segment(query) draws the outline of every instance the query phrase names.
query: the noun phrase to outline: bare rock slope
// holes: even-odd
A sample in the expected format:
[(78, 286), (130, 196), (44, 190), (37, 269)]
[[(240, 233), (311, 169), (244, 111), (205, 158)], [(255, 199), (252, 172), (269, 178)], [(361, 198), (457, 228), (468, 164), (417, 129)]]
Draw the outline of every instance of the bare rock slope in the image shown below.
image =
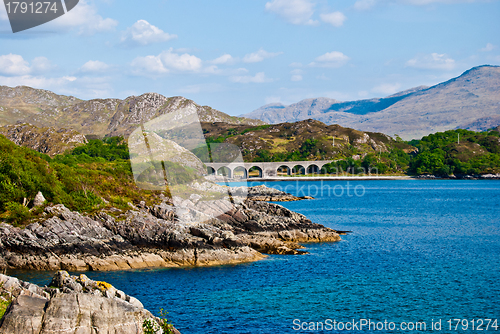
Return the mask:
[(111, 135), (128, 135), (140, 125), (164, 114), (180, 109), (193, 110), (197, 112), (200, 120), (204, 122), (223, 122), (231, 124), (246, 124), (257, 125), (264, 124), (263, 121), (231, 116), (207, 106), (200, 106), (193, 101), (179, 96), (169, 98), (156, 93), (148, 93), (138, 96), (131, 96), (123, 100), (119, 99), (96, 99), (85, 101), (69, 96), (58, 95), (46, 90), (41, 90), (23, 86), (13, 88), (5, 86), (0, 86), (0, 125), (12, 125), (21, 122), (26, 122), (39, 127), (46, 127), (65, 128), (75, 130), (85, 135), (94, 135), (98, 136)]
[(270, 123), (293, 122), (312, 118), (328, 124), (337, 124), (363, 131), (381, 132), (392, 136), (396, 133), (404, 139), (418, 139), (428, 134), (436, 132), (459, 128), (481, 131), (500, 125), (500, 67), (486, 65), (473, 68), (465, 72), (460, 76), (431, 87), (418, 87), (383, 98), (355, 101), (341, 102), (324, 98), (309, 99), (287, 106), (276, 104), (265, 106), (242, 116), (259, 119)]

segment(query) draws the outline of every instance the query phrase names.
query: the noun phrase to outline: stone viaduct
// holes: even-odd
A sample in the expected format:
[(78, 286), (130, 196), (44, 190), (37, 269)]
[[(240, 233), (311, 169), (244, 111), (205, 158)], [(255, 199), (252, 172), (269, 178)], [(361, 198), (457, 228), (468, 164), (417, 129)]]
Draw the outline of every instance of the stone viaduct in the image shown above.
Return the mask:
[(326, 161), (302, 161), (280, 162), (254, 162), (246, 163), (242, 162), (224, 163), (206, 163), (208, 175), (224, 176), (231, 178), (241, 178), (245, 179), (249, 178), (250, 169), (259, 173), (259, 178), (269, 178), (279, 176), (279, 172), (287, 175), (298, 174), (318, 174), (324, 165), (332, 162), (332, 160), (328, 160)]

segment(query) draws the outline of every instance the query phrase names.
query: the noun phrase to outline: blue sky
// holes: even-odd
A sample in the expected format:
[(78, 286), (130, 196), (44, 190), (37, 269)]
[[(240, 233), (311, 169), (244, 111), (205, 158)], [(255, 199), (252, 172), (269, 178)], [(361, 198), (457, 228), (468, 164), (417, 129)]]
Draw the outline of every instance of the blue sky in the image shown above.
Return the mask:
[(184, 96), (232, 115), (249, 112), (267, 103), (278, 102), (289, 104), (310, 97), (328, 97), (343, 101), (385, 96), (420, 85), (432, 85), (459, 75), (469, 68), (485, 64), (500, 65), (500, 1), (410, 0), (369, 0), (347, 1), (307, 0), (152, 0), (145, 1), (116, 0), (80, 0), (79, 4), (69, 13), (47, 24), (16, 34), (11, 32), (4, 6), (0, 5), (0, 85), (14, 86), (27, 85), (85, 99), (114, 97), (119, 99), (152, 91), (168, 96)]

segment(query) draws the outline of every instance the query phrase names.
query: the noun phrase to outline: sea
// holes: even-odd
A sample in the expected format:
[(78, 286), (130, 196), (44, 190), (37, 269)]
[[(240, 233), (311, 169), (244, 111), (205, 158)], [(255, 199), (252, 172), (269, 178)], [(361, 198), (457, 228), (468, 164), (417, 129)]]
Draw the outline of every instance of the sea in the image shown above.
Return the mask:
[[(312, 221), (337, 230), (350, 231), (340, 242), (305, 244), (307, 255), (289, 256), (272, 255), (261, 261), (244, 264), (201, 268), (157, 269), (86, 273), (90, 278), (106, 281), (140, 300), (146, 308), (156, 314), (162, 308), (168, 311), (168, 318), (182, 334), (303, 333), (427, 333), (500, 332), (500, 180), (412, 180), (294, 181), (252, 182), (248, 185), (265, 185), (301, 196), (310, 195), (316, 199), (278, 204), (305, 215)], [(14, 276), (43, 285), (48, 284), (53, 272), (10, 272)]]

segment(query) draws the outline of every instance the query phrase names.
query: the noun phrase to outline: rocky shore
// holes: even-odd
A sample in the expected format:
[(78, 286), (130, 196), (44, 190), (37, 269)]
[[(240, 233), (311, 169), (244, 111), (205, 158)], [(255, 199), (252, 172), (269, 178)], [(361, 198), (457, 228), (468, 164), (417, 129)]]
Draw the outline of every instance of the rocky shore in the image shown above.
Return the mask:
[[(152, 206), (146, 206), (144, 202), (125, 211), (114, 209), (103, 210), (92, 215), (85, 215), (72, 211), (61, 205), (49, 206), (45, 208), (44, 218), (23, 228), (18, 228), (4, 223), (0, 225), (0, 269), (55, 270), (82, 271), (103, 271), (155, 267), (203, 266), (242, 263), (262, 259), (268, 254), (304, 254), (299, 243), (339, 241), (340, 237), (337, 231), (312, 222), (302, 215), (289, 210), (277, 204), (261, 201), (285, 201), (302, 199), (286, 193), (260, 186), (249, 188), (247, 198), (239, 203), (227, 199), (201, 200), (196, 195), (178, 205), (173, 206), (170, 198), (164, 198), (162, 202)], [(211, 190), (228, 191), (224, 187), (210, 184)], [(204, 216), (214, 217), (200, 222), (198, 218)]]
[[(0, 275), (0, 298), (10, 302), (5, 314), (0, 320), (0, 334), (26, 334), (31, 333), (42, 334), (65, 333), (77, 333), (81, 334), (104, 333), (143, 334), (145, 322), (155, 328), (160, 329), (162, 324), (173, 334), (181, 334), (171, 325), (166, 323), (164, 319), (157, 318), (152, 313), (145, 309), (140, 301), (128, 295), (105, 282), (91, 280), (85, 275), (71, 276), (65, 271), (57, 272), (49, 286), (43, 287), (19, 280), (13, 277)], [(158, 329), (156, 333), (166, 333), (163, 331)]]

